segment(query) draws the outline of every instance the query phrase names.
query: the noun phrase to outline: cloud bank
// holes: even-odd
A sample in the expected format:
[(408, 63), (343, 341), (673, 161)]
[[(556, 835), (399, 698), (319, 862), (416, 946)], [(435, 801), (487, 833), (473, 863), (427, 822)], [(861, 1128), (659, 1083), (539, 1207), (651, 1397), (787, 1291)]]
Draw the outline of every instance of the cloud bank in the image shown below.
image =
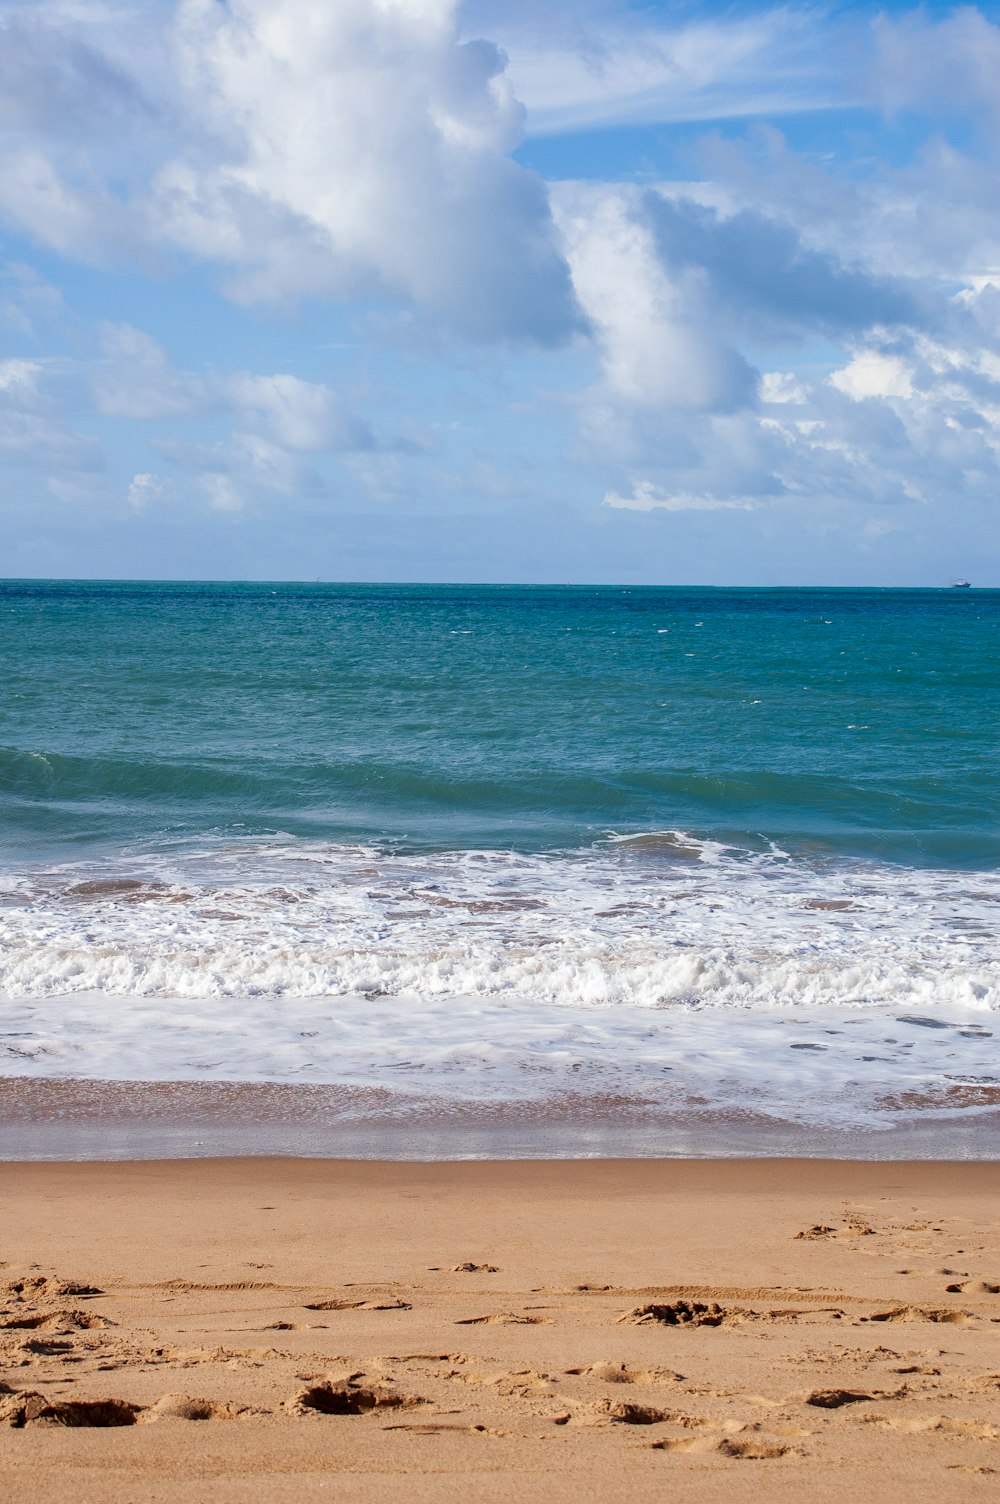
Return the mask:
[[(764, 558), (775, 535), (837, 535), (862, 552), (892, 534), (926, 539), (990, 534), (1000, 488), (1000, 157), (997, 134), (1000, 27), (976, 6), (873, 15), (862, 9), (661, 7), (592, 0), (540, 7), (516, 0), (171, 0), (0, 0), (0, 220), (8, 237), (0, 277), (0, 454), (37, 493), (137, 526), (179, 511), (237, 518), (299, 508), (303, 557), (322, 508), (399, 517), (492, 514), (574, 516), (581, 528), (756, 530)], [(621, 129), (644, 133), (634, 171), (601, 171), (602, 151), (620, 162)], [(537, 144), (559, 141), (566, 172), (535, 170)]]

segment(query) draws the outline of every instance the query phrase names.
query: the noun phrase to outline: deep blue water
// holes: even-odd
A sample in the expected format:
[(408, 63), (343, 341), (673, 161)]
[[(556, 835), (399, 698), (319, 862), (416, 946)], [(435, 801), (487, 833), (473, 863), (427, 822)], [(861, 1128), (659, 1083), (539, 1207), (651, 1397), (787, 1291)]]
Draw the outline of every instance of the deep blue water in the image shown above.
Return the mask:
[(0, 840), (9, 860), (57, 859), (167, 841), (282, 835), (335, 842), (369, 840), (404, 849), (512, 848), (531, 852), (587, 847), (606, 835), (678, 830), (756, 850), (774, 842), (793, 854), (836, 853), (920, 866), (996, 867), (1000, 860), (1000, 591), (642, 589), (638, 588), (9, 582), (0, 586)]

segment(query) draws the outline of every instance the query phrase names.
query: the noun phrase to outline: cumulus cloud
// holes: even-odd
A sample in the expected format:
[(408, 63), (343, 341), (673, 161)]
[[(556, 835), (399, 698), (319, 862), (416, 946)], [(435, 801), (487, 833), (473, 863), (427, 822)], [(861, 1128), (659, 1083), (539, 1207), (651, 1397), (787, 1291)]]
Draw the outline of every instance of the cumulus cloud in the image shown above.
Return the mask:
[(150, 505), (172, 496), (173, 488), (169, 481), (158, 475), (147, 472), (140, 472), (133, 475), (127, 490), (127, 502), (132, 509), (140, 512), (146, 510)]
[[(795, 152), (773, 126), (758, 126), (736, 139), (710, 138), (699, 147), (704, 177), (692, 183), (575, 183), (555, 185), (552, 198), (578, 295), (594, 327), (601, 376), (578, 401), (586, 452), (621, 476), (606, 489), (605, 503), (618, 511), (727, 511), (808, 508), (817, 514), (859, 509), (858, 533), (873, 538), (896, 526), (879, 509), (993, 506), (1000, 478), (996, 440), (1000, 365), (1000, 173), (994, 139), (985, 134), (976, 153), (928, 136), (900, 165), (858, 171), (850, 156)], [(991, 58), (1000, 30), (971, 13), (941, 24), (944, 53), (968, 74), (972, 109), (987, 113), (988, 77), (972, 60), (976, 48)], [(878, 23), (878, 47), (895, 49), (895, 70), (911, 89), (895, 86), (900, 107), (920, 108), (907, 49), (939, 35), (925, 14)], [(944, 81), (929, 88), (934, 109), (959, 108)]]
[(526, 337), (544, 342), (563, 339), (579, 322), (566, 269), (554, 246), (544, 185), (510, 159), (524, 122), (497, 48), (486, 40), (458, 41), (454, 0), (340, 0), (336, 6), (315, 5), (314, 0), (233, 0), (225, 9), (211, 0), (186, 0), (181, 8), (178, 58), (188, 107), (212, 149), (194, 147), (163, 167), (155, 183), (153, 211), (160, 232), (184, 247), (233, 266), (236, 292), (249, 298), (296, 297), (304, 292), (407, 300), (475, 337)]
[[(314, 382), (286, 373), (225, 372), (209, 368), (196, 372), (175, 365), (162, 345), (145, 331), (128, 324), (103, 325), (97, 358), (11, 358), (0, 361), (0, 458), (48, 471), (52, 494), (86, 498), (70, 472), (91, 472), (104, 467), (104, 453), (97, 439), (76, 431), (68, 419), (93, 415), (122, 424), (142, 424), (153, 452), (166, 459), (187, 482), (187, 493), (200, 493), (215, 510), (235, 510), (267, 498), (324, 494), (326, 482), (302, 455), (343, 455), (382, 447), (371, 429), (341, 394), (323, 382)], [(178, 485), (151, 470), (136, 470), (124, 489), (127, 506), (138, 514), (178, 495)], [(198, 436), (207, 421), (232, 425), (229, 435), (206, 442)]]
[(253, 432), (244, 435), (244, 448), (253, 442), (261, 446), (261, 453), (284, 450), (324, 453), (377, 447), (371, 428), (334, 389), (323, 383), (309, 381), (288, 373), (259, 374), (241, 371), (231, 375), (215, 371), (197, 373), (176, 368), (161, 344), (146, 332), (129, 325), (105, 325), (102, 340), (102, 355), (90, 382), (95, 408), (102, 416), (135, 420), (167, 420), (227, 413), (242, 426), (253, 425)]
[(804, 243), (793, 222), (745, 208), (725, 213), (676, 192), (651, 190), (642, 200), (663, 265), (675, 278), (696, 274), (706, 282), (707, 299), (730, 328), (774, 343), (808, 331), (837, 336), (874, 326), (922, 321), (926, 315), (917, 289), (903, 280), (846, 266), (835, 249), (815, 249)]
[(140, 175), (167, 147), (160, 110), (148, 86), (164, 73), (155, 63), (164, 56), (162, 36), (168, 13), (164, 0), (150, 0), (141, 8), (113, 0), (75, 0), (0, 0), (0, 216), (39, 242), (73, 258), (108, 263), (118, 257), (148, 254), (148, 239), (129, 199)]
[(757, 123), (739, 139), (707, 134), (696, 151), (702, 173), (733, 209), (745, 209), (794, 226), (804, 246), (839, 257), (844, 265), (886, 278), (911, 277), (965, 283), (1000, 274), (1000, 228), (996, 208), (1000, 187), (996, 131), (984, 133), (972, 151), (955, 144), (944, 134), (925, 127), (901, 161), (854, 162), (854, 156), (795, 151), (775, 125)]
[(907, 365), (899, 356), (868, 350), (860, 353), (847, 365), (831, 374), (830, 381), (833, 386), (858, 401), (873, 397), (913, 397), (913, 385)]
[(260, 415), (261, 420), (275, 440), (289, 449), (315, 452), (370, 449), (377, 445), (369, 425), (349, 408), (339, 395), (324, 384), (306, 381), (289, 373), (278, 373), (271, 375), (237, 375), (226, 385), (230, 399), (237, 406)]
[(36, 240), (68, 256), (104, 260), (113, 249), (135, 241), (128, 216), (123, 205), (85, 164), (75, 176), (63, 171), (48, 152), (28, 142), (0, 154), (0, 212)]
[(773, 393), (761, 412), (761, 423), (779, 444), (774, 454), (774, 472), (787, 492), (806, 498), (840, 498), (864, 505), (951, 507), (958, 501), (993, 507), (1000, 482), (1000, 362), (987, 352), (949, 347), (925, 335), (897, 341), (872, 335), (871, 342), (856, 349), (851, 359), (824, 378), (787, 383), (787, 373), (772, 373), (764, 390)]
[(320, 496), (326, 494), (328, 487), (322, 476), (299, 456), (260, 434), (236, 430), (225, 438), (205, 444), (172, 437), (155, 439), (151, 447), (176, 470), (189, 486), (202, 495), (212, 510), (237, 512), (251, 506), (263, 505), (281, 498)]
[(458, 35), (459, 0), (279, 0), (182, 0), (136, 8), (117, 0), (81, 0), (72, 6), (42, 0), (0, 8), (0, 139), (0, 214), (45, 245), (77, 257), (147, 259), (167, 244), (227, 269), (229, 292), (243, 300), (293, 302), (305, 297), (368, 298), (404, 304), (473, 339), (562, 342), (582, 324), (565, 265), (554, 242), (545, 185), (510, 157), (522, 136), (524, 114), (505, 72), (505, 56), (491, 41)]
[(908, 329), (954, 317), (945, 298), (913, 282), (846, 266), (835, 252), (808, 247), (788, 221), (743, 209), (726, 209), (699, 200), (679, 185), (561, 184), (553, 197), (578, 297), (593, 326), (604, 379), (586, 398), (588, 430), (615, 436), (614, 442), (627, 448), (649, 444), (652, 425), (669, 434), (665, 412), (728, 413), (755, 408), (762, 390), (760, 372), (752, 361), (765, 350), (796, 348), (815, 339), (856, 340), (870, 330)]
[[(966, 348), (908, 327), (891, 331), (875, 327), (853, 342), (842, 363), (826, 373), (789, 368), (762, 372), (755, 403), (735, 412), (691, 412), (680, 423), (663, 412), (638, 418), (634, 409), (593, 397), (587, 432), (593, 451), (643, 479), (609, 487), (603, 501), (613, 510), (644, 512), (779, 512), (800, 527), (807, 517), (835, 519), (866, 544), (932, 516), (947, 517), (961, 507), (968, 522), (994, 515), (1000, 484), (1000, 355), (972, 341)], [(991, 318), (992, 287), (962, 300), (986, 324)]]
[[(0, 14), (0, 129), (34, 129), (44, 139), (114, 138), (140, 121), (148, 130), (156, 113), (137, 75), (136, 11), (122, 4), (65, 4), (58, 0), (6, 0)], [(155, 33), (165, 8), (155, 0), (146, 0), (144, 22), (148, 47), (150, 29)]]
[(565, 185), (557, 195), (558, 217), (578, 297), (595, 330), (608, 385), (617, 396), (642, 407), (675, 407), (700, 410), (733, 408), (750, 399), (755, 381), (750, 367), (718, 327), (707, 298), (704, 271), (699, 267), (670, 267), (659, 252), (653, 223), (643, 209), (643, 197), (628, 187), (577, 185)]
[[(74, 330), (72, 359), (8, 363), (0, 390), (0, 453), (60, 472), (63, 495), (104, 458), (98, 443), (75, 431), (87, 404), (106, 426), (136, 424), (173, 477), (132, 453), (113, 490), (137, 512), (185, 494), (221, 511), (335, 493), (334, 472), (401, 512), (421, 463), (418, 447), (384, 439), (407, 421), (434, 434), (442, 486), (484, 494), (499, 451), (524, 442), (523, 473), (541, 461), (617, 513), (657, 513), (655, 522), (602, 515), (603, 528), (671, 526), (670, 514), (705, 513), (684, 526), (737, 530), (855, 509), (849, 527), (875, 540), (904, 509), (994, 506), (1000, 478), (1000, 160), (996, 131), (1000, 28), (974, 7), (876, 16), (862, 7), (666, 11), (612, 0), (336, 0), (145, 0), (0, 0), (0, 217), (64, 257), (207, 277), (242, 302), (308, 305), (307, 344), (316, 300), (347, 300), (364, 309), (350, 336), (382, 344), (378, 381), (392, 368), (391, 418), (361, 416), (352, 397), (372, 371), (339, 354), (328, 382), (300, 375), (290, 337), (271, 358), (210, 356), (187, 329), (182, 362), (113, 311), (95, 362), (79, 356), (89, 334)], [(684, 136), (670, 169), (692, 181), (656, 181), (650, 162), (666, 159), (676, 142), (648, 136), (649, 155), (625, 181), (544, 182), (514, 157), (524, 138), (602, 126), (715, 118), (726, 130)], [(0, 321), (28, 356), (65, 311), (22, 249), (0, 285)], [(781, 112), (830, 103), (866, 108), (847, 128), (831, 114), (823, 152), (798, 122), (776, 129)], [(522, 151), (525, 160), (572, 160), (564, 142)], [(577, 452), (557, 453), (569, 413), (577, 424)], [(893, 151), (883, 150), (877, 112), (893, 118)], [(387, 353), (387, 326), (417, 331)], [(408, 366), (418, 342), (432, 379)], [(770, 119), (736, 126), (739, 113), (766, 113)], [(576, 147), (582, 174), (599, 162)], [(315, 375), (317, 350), (300, 367)]]

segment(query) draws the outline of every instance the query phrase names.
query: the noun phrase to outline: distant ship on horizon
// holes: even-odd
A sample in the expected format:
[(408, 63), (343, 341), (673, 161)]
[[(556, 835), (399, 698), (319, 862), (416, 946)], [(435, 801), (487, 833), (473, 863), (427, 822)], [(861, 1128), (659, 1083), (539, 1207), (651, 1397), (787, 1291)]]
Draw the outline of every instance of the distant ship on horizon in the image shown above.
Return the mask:
[(956, 579), (951, 582), (950, 588), (959, 589), (966, 589), (971, 588), (971, 581), (964, 579)]

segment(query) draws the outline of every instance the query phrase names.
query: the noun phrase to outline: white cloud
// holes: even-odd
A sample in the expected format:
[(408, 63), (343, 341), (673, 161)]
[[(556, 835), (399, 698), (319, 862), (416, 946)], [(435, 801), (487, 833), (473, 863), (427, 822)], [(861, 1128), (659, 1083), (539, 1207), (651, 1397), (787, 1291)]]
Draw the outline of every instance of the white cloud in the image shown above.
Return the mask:
[(102, 341), (104, 358), (93, 380), (94, 399), (98, 411), (106, 416), (133, 419), (166, 419), (204, 411), (210, 402), (208, 386), (204, 380), (190, 373), (176, 371), (162, 347), (149, 334), (130, 325), (106, 325)]
[(906, 362), (897, 356), (870, 350), (859, 354), (844, 368), (834, 371), (829, 378), (833, 386), (858, 401), (872, 397), (891, 397), (908, 398), (914, 394), (910, 370)]
[(139, 248), (140, 237), (126, 208), (78, 153), (74, 171), (56, 160), (57, 154), (30, 140), (12, 141), (0, 155), (0, 213), (37, 241), (75, 259), (107, 260), (122, 251), (133, 252)]
[(262, 374), (239, 372), (228, 376), (218, 372), (197, 373), (176, 368), (161, 345), (145, 331), (125, 324), (103, 326), (102, 356), (90, 380), (95, 407), (103, 416), (136, 420), (166, 420), (231, 411), (243, 425), (253, 423), (264, 437), (287, 449), (318, 452), (370, 448), (376, 444), (370, 428), (331, 387), (286, 373)]
[[(88, 413), (125, 424), (156, 425), (147, 439), (153, 452), (163, 457), (188, 481), (188, 492), (200, 493), (214, 510), (235, 510), (289, 496), (313, 497), (325, 494), (329, 483), (304, 459), (305, 454), (341, 455), (382, 450), (413, 451), (414, 442), (379, 443), (368, 424), (334, 388), (287, 373), (191, 371), (176, 367), (163, 347), (145, 331), (123, 324), (102, 326), (97, 360), (12, 357), (0, 361), (0, 456), (8, 463), (28, 464), (48, 471), (52, 493), (84, 502), (91, 494), (62, 472), (94, 471), (104, 467), (104, 452), (96, 439), (74, 431), (67, 421), (69, 414)], [(136, 470), (126, 487), (126, 503), (137, 513), (181, 493), (178, 485), (150, 469)], [(207, 419), (217, 435), (221, 424), (232, 424), (231, 431), (205, 441), (201, 436)], [(110, 501), (110, 493), (100, 492), (98, 502)]]
[(401, 299), (475, 337), (564, 338), (578, 320), (564, 266), (554, 247), (544, 186), (509, 158), (521, 135), (522, 117), (496, 48), (487, 41), (458, 42), (455, 0), (339, 0), (336, 5), (317, 5), (314, 0), (234, 0), (225, 8), (210, 0), (185, 0), (179, 11), (179, 75), (189, 115), (200, 131), (187, 150), (163, 166), (155, 181), (151, 212), (159, 234), (196, 253), (231, 265), (236, 295), (251, 299), (294, 299), (304, 294)]
[(805, 400), (805, 390), (802, 384), (791, 372), (764, 372), (760, 379), (760, 396), (764, 403), (775, 404), (800, 403)]
[(32, 267), (22, 262), (12, 261), (0, 268), (0, 321), (8, 330), (34, 341), (39, 337), (39, 327), (65, 318), (66, 312), (64, 300), (60, 291), (43, 277)]
[(0, 215), (39, 241), (69, 256), (100, 261), (149, 260), (167, 245), (224, 266), (232, 295), (248, 301), (295, 302), (304, 297), (368, 298), (404, 304), (472, 338), (560, 342), (580, 325), (566, 269), (553, 240), (545, 186), (510, 157), (523, 132), (523, 113), (505, 73), (503, 54), (490, 42), (458, 36), (458, 0), (229, 0), (180, 0), (134, 7), (121, 0), (48, 0), (3, 7), (0, 0)]
[(242, 510), (244, 505), (244, 497), (237, 484), (231, 476), (217, 471), (206, 473), (199, 478), (197, 484), (212, 510), (227, 512), (237, 512)]
[(177, 438), (156, 439), (152, 444), (154, 451), (163, 457), (205, 497), (213, 510), (238, 511), (250, 506), (263, 506), (282, 498), (324, 495), (327, 489), (325, 481), (314, 469), (295, 454), (258, 433), (235, 431), (225, 438), (209, 444), (188, 442)]
[(5, 463), (24, 465), (50, 472), (68, 471), (94, 472), (103, 468), (104, 456), (99, 442), (70, 428), (59, 403), (46, 388), (48, 383), (58, 375), (56, 364), (49, 361), (11, 358), (0, 361), (0, 457)]
[(135, 260), (147, 268), (155, 255), (141, 199), (150, 174), (169, 152), (180, 128), (180, 102), (169, 54), (176, 0), (43, 0), (0, 0), (0, 217), (66, 257), (106, 265)]
[(660, 510), (671, 512), (735, 510), (744, 511), (756, 510), (762, 503), (757, 499), (741, 497), (724, 498), (708, 495), (696, 495), (681, 493), (668, 494), (661, 491), (650, 481), (641, 481), (634, 484), (630, 494), (624, 495), (610, 490), (604, 497), (604, 505), (612, 509), (645, 512)]
[[(304, 379), (283, 333), (281, 354), (236, 371), (186, 328), (180, 365), (149, 334), (122, 323), (107, 327), (102, 355), (88, 366), (81, 323), (71, 331), (72, 360), (26, 359), (0, 366), (0, 454), (58, 475), (59, 495), (84, 495), (78, 477), (104, 462), (98, 442), (75, 430), (86, 407), (113, 423), (159, 425), (140, 434), (176, 468), (174, 489), (224, 511), (335, 493), (334, 472), (403, 511), (421, 460), (377, 435), (411, 420), (436, 435), (438, 470), (453, 490), (488, 494), (493, 449), (525, 443), (522, 469), (573, 465), (535, 410), (577, 417), (580, 462), (614, 511), (717, 513), (697, 525), (766, 528), (783, 501), (785, 519), (838, 515), (858, 537), (884, 534), (904, 509), (994, 508), (1000, 485), (1000, 161), (996, 131), (1000, 28), (969, 6), (942, 18), (742, 7), (702, 22), (624, 0), (336, 0), (143, 0), (0, 0), (0, 215), (60, 254), (147, 269), (205, 260), (243, 301), (307, 302), (303, 368), (315, 374), (326, 327), (313, 339), (311, 299), (362, 300), (359, 341), (404, 322), (414, 341), (378, 357), (400, 383), (375, 425), (353, 409), (361, 365), (340, 356), (318, 370), (353, 370), (349, 383)], [(866, 138), (830, 119), (831, 152), (794, 151), (769, 122), (687, 143), (703, 182), (652, 182), (638, 157), (633, 181), (546, 184), (512, 159), (525, 127), (520, 92), (536, 133), (867, 100)], [(32, 357), (41, 327), (69, 321), (56, 293), (21, 270), (0, 281), (0, 320)], [(139, 510), (168, 493), (153, 460), (131, 457), (113, 492)], [(507, 361), (512, 340), (571, 344), (560, 365), (539, 354)], [(902, 112), (891, 155), (881, 149), (874, 108)], [(499, 342), (501, 353), (456, 352), (455, 333)], [(435, 373), (413, 401), (414, 363), (417, 346)], [(467, 401), (460, 434), (435, 418)], [(536, 148), (540, 158), (571, 160), (569, 144)], [(462, 370), (447, 399), (440, 375)], [(510, 44), (510, 67), (493, 42)]]
[(270, 375), (239, 374), (227, 383), (228, 396), (236, 406), (258, 414), (271, 436), (280, 444), (290, 449), (316, 452), (374, 448), (375, 440), (369, 427), (349, 409), (337, 393), (324, 384), (309, 382), (288, 373)]
[(966, 116), (980, 110), (989, 118), (1000, 114), (1000, 94), (996, 85), (1000, 72), (1000, 28), (972, 4), (959, 5), (949, 14), (935, 19), (922, 6), (898, 16), (878, 12), (872, 19), (873, 50), (866, 78), (869, 95), (890, 113), (915, 109), (926, 115), (946, 111)]
[(144, 511), (152, 504), (172, 496), (173, 488), (170, 482), (162, 477), (152, 473), (142, 472), (133, 475), (128, 487), (127, 500), (130, 507), (137, 511)]
[(511, 80), (527, 109), (527, 134), (539, 136), (614, 126), (712, 120), (823, 109), (846, 100), (844, 70), (836, 48), (818, 45), (819, 18), (809, 10), (798, 12), (785, 6), (742, 12), (738, 18), (693, 18), (680, 23), (654, 24), (623, 6), (588, 15), (583, 5), (532, 7), (527, 16), (512, 16), (510, 3), (474, 6), (466, 30), (483, 23), (509, 55)]
[(804, 383), (801, 398), (790, 410), (773, 409), (764, 421), (786, 452), (775, 459), (775, 469), (791, 491), (808, 498), (837, 497), (856, 504), (896, 505), (913, 502), (952, 509), (958, 502), (994, 505), (1000, 481), (1000, 362), (995, 373), (982, 351), (948, 347), (925, 336), (911, 337), (906, 357), (880, 344), (875, 334), (870, 345), (857, 350), (851, 362), (825, 379)]
[(941, 133), (922, 134), (898, 166), (878, 160), (856, 164), (850, 155), (793, 151), (780, 131), (770, 124), (755, 124), (741, 140), (711, 134), (701, 141), (697, 153), (702, 172), (732, 205), (794, 226), (804, 246), (837, 256), (845, 265), (873, 276), (922, 278), (953, 287), (987, 278), (1000, 263), (1000, 223), (996, 210), (1000, 181), (996, 132), (990, 132), (970, 150), (959, 150)]
[(39, 381), (45, 369), (41, 361), (19, 358), (8, 358), (0, 362), (0, 392), (25, 400), (33, 400), (37, 398)]
[(594, 328), (608, 386), (620, 398), (639, 407), (703, 410), (735, 406), (749, 397), (754, 383), (747, 364), (718, 331), (706, 299), (707, 283), (700, 267), (668, 270), (657, 247), (653, 228), (637, 191), (629, 187), (562, 185), (556, 195), (557, 215), (578, 297)]

